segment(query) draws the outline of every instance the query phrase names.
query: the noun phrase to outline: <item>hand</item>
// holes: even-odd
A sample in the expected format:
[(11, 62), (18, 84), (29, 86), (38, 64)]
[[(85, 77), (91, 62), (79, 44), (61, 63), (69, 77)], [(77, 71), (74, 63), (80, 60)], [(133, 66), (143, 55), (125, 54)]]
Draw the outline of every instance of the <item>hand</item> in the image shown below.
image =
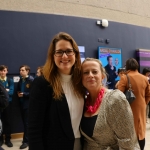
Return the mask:
[(112, 70), (114, 70), (114, 66), (112, 64), (111, 69)]
[(9, 89), (6, 89), (7, 92), (9, 92)]
[(23, 97), (23, 93), (18, 93), (18, 97)]

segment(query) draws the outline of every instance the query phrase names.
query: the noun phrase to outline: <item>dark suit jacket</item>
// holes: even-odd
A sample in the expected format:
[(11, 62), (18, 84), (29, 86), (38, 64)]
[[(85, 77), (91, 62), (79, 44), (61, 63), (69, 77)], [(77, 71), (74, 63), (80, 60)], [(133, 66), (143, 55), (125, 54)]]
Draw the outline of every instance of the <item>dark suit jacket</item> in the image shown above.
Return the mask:
[[(32, 76), (28, 76), (25, 81), (25, 85), (23, 95), (23, 103), (22, 101), (21, 106), (23, 109), (27, 109), (29, 106), (29, 97), (32, 81), (33, 83), (34, 78)], [(21, 78), (18, 83), (17, 87), (17, 91), (21, 91), (22, 78)]]
[(117, 77), (116, 72), (115, 74), (116, 70), (116, 68), (114, 65), (114, 70), (110, 70), (112, 69), (110, 67), (108, 63), (105, 67), (105, 69), (108, 75), (108, 82), (112, 82), (107, 86), (111, 89), (115, 89), (115, 80)]
[(28, 130), (29, 144), (29, 150), (73, 150), (74, 144), (74, 139), (75, 141), (73, 130), (72, 128), (70, 115), (68, 106), (67, 101), (65, 96), (64, 94), (61, 100), (57, 100), (53, 99), (53, 90), (51, 86), (49, 84), (44, 78), (45, 77), (38, 77), (33, 82), (30, 94), (29, 116), (29, 126)]
[(9, 104), (9, 97), (8, 93), (1, 83), (0, 84), (0, 112), (4, 110), (2, 109), (5, 109)]

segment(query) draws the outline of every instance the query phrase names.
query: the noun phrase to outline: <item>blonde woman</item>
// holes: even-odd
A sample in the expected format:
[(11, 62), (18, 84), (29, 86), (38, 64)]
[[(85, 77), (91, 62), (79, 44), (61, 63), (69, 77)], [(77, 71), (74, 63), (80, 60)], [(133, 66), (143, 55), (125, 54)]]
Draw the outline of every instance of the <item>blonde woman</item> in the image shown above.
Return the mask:
[(105, 70), (102, 66), (101, 62), (99, 60), (91, 58), (87, 58), (82, 64), (82, 82), (85, 89), (85, 93), (90, 93), (86, 95), (84, 111), (81, 123), (81, 132), (84, 136), (83, 149), (86, 150), (140, 150), (134, 128), (134, 123), (133, 118), (132, 111), (129, 104), (126, 99), (124, 94), (118, 90), (109, 90), (104, 87), (101, 81), (106, 77)]

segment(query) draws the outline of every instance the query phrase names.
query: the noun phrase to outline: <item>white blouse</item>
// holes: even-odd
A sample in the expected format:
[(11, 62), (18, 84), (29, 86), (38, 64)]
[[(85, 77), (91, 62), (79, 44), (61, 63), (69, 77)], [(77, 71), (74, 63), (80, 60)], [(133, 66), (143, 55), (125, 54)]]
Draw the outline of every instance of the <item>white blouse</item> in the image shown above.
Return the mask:
[(81, 135), (80, 134), (79, 127), (83, 111), (84, 99), (82, 98), (80, 98), (75, 94), (71, 80), (72, 75), (69, 75), (61, 74), (61, 84), (65, 95), (67, 100), (70, 113), (71, 121), (74, 134), (75, 138), (80, 138)]

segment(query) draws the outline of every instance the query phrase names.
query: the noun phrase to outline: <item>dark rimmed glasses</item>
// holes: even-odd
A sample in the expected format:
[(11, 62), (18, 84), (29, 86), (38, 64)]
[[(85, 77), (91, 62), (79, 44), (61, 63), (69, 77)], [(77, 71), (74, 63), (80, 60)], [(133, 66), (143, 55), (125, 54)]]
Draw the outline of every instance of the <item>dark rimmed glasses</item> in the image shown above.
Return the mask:
[(68, 56), (71, 56), (75, 54), (73, 49), (69, 49), (64, 51), (62, 50), (55, 50), (54, 56), (55, 55), (57, 57), (62, 57), (64, 53)]

